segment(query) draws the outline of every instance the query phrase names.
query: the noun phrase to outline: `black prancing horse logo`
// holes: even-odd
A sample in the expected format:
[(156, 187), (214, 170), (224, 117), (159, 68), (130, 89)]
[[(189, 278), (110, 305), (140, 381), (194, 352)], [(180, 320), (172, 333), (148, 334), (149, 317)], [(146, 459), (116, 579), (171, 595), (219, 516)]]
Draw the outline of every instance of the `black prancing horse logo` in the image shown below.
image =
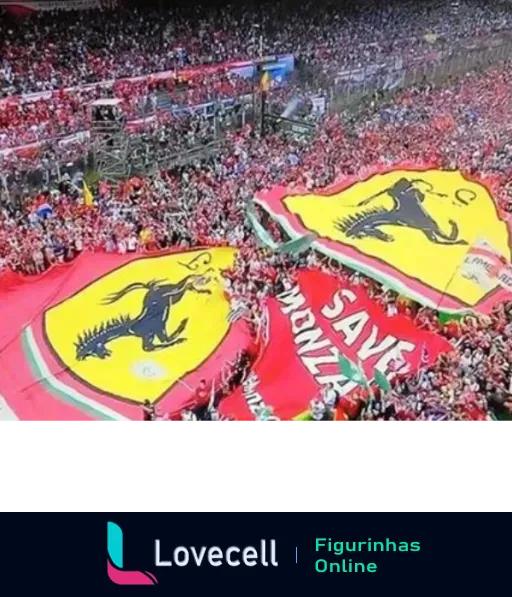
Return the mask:
[[(346, 218), (338, 219), (335, 223), (336, 228), (350, 238), (374, 238), (386, 242), (393, 242), (396, 238), (380, 230), (381, 226), (400, 226), (421, 231), (432, 243), (446, 245), (468, 245), (467, 241), (459, 238), (459, 228), (455, 221), (449, 220), (451, 228), (449, 233), (443, 232), (438, 224), (428, 213), (423, 205), (425, 196), (415, 184), (422, 183), (430, 188), (425, 192), (442, 197), (448, 196), (433, 192), (431, 184), (421, 179), (410, 181), (403, 177), (392, 186), (361, 202), (357, 207), (363, 207), (383, 195), (387, 194), (394, 200), (392, 209), (376, 208), (365, 210)], [(457, 200), (466, 205), (476, 198), (476, 194), (466, 189), (459, 189), (456, 194)]]

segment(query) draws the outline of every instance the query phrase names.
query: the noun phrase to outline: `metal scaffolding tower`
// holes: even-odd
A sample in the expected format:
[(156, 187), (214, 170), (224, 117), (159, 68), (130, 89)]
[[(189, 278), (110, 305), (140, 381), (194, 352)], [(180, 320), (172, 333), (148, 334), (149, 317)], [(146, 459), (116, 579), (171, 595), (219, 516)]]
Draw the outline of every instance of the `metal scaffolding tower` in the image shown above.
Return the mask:
[(91, 105), (91, 137), (93, 153), (94, 167), (99, 174), (102, 180), (111, 181), (116, 181), (129, 175), (128, 157), (129, 153), (129, 140), (125, 128), (125, 118), (120, 108), (121, 101), (117, 99), (102, 99), (94, 101)]

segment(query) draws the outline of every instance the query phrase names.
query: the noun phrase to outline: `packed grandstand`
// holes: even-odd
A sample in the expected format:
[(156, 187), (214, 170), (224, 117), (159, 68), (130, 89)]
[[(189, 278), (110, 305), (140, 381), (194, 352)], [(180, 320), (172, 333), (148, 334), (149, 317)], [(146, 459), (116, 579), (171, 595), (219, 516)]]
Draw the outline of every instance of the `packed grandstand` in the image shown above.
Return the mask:
[(77, 0), (57, 2), (4, 2), (0, 23), (0, 306), (4, 321), (0, 331), (0, 418), (39, 420), (430, 420), (504, 420), (512, 415), (512, 185), (512, 4), (480, 0), (356, 1), (349, 6), (333, 0), (202, 5), (195, 3)]

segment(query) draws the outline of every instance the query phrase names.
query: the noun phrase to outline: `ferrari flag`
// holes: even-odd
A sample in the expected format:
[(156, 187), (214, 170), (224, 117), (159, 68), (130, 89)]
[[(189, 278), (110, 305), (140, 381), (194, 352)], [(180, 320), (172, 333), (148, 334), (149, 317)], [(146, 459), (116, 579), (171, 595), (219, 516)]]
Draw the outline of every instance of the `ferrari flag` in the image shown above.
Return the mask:
[(499, 285), (510, 293), (512, 292), (512, 267), (507, 263), (505, 258), (501, 255), (484, 239), (478, 239), (467, 253), (461, 268), (463, 276), (484, 288), (488, 290), (494, 287), (496, 280)]
[[(307, 411), (311, 400), (317, 397), (326, 387), (332, 386), (343, 399), (342, 407), (351, 415), (353, 410), (348, 398), (366, 380), (384, 385), (382, 377), (374, 375), (377, 370), (390, 381), (397, 375), (414, 373), (424, 366), (423, 356), (427, 353), (427, 364), (432, 364), (440, 353), (449, 351), (452, 347), (446, 340), (432, 333), (417, 329), (411, 319), (402, 315), (387, 317), (381, 306), (371, 299), (363, 288), (351, 286), (337, 278), (317, 270), (304, 270), (299, 274), (297, 286), (268, 302), (268, 342), (243, 386), (222, 402), (220, 407), (223, 415), (242, 420), (264, 419), (269, 420), (286, 420), (295, 418)], [(354, 373), (354, 367), (344, 373), (340, 368), (340, 356), (362, 368), (363, 375)]]
[(244, 323), (231, 317), (229, 301), (224, 295), (221, 271), (232, 266), (236, 251), (227, 247), (151, 256), (123, 256), (103, 254), (84, 254), (71, 264), (54, 268), (38, 279), (28, 281), (11, 272), (2, 277), (0, 306), (6, 320), (0, 336), (0, 393), (20, 419), (140, 419), (140, 406), (147, 400), (156, 405), (160, 413), (175, 415), (184, 408), (197, 405), (196, 389), (202, 379), (214, 384), (225, 362), (235, 360), (239, 351), (250, 347), (250, 335)]
[(318, 235), (314, 248), (428, 306), (446, 312), (471, 311), (489, 312), (495, 304), (507, 299), (507, 292), (496, 278), (488, 289), (473, 283), (461, 270), (468, 251), (479, 237), (487, 238), (508, 264), (511, 259), (511, 237), (509, 225), (501, 218), (490, 191), (483, 183), (467, 179), (458, 171), (412, 169), (405, 166), (392, 171), (375, 172), (364, 180), (347, 179), (343, 183), (314, 194), (307, 192), (299, 193), (280, 186), (254, 200), (277, 221), (293, 239), (312, 232)]

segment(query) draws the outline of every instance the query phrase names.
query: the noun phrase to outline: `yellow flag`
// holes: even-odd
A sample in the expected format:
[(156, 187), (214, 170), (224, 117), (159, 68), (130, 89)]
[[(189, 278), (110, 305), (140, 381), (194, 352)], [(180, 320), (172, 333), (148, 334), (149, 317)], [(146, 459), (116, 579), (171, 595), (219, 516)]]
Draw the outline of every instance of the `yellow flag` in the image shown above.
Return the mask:
[(140, 232), (140, 239), (143, 244), (145, 244), (151, 239), (152, 235), (151, 229), (145, 228)]
[[(469, 249), (479, 237), (489, 239), (496, 251), (509, 262), (512, 255), (512, 242), (507, 222), (501, 218), (489, 189), (478, 181), (465, 178), (460, 171), (399, 169), (375, 174), (366, 179), (327, 193), (286, 194), (282, 200), (285, 211), (301, 223), (300, 234), (314, 233), (318, 235), (315, 246), (350, 266), (365, 272), (409, 297), (431, 306), (436, 305), (446, 295), (463, 308), (475, 308), (489, 298), (488, 294), (498, 289), (499, 283), (496, 279), (490, 289), (484, 289), (463, 276), (460, 267)], [(265, 208), (266, 200), (256, 202)]]
[(262, 75), (261, 82), (261, 91), (264, 92), (269, 92), (270, 90), (270, 76), (268, 71), (267, 71)]
[(84, 205), (87, 206), (92, 206), (93, 204), (93, 195), (89, 188), (87, 184), (84, 179), (83, 186), (83, 195)]
[(67, 371), (95, 391), (140, 405), (146, 400), (156, 403), (178, 382), (195, 371), (215, 353), (230, 329), (230, 304), (224, 293), (222, 271), (233, 267), (237, 250), (225, 247), (138, 258), (116, 268), (98, 278), (45, 312), (44, 323), (46, 341)]

